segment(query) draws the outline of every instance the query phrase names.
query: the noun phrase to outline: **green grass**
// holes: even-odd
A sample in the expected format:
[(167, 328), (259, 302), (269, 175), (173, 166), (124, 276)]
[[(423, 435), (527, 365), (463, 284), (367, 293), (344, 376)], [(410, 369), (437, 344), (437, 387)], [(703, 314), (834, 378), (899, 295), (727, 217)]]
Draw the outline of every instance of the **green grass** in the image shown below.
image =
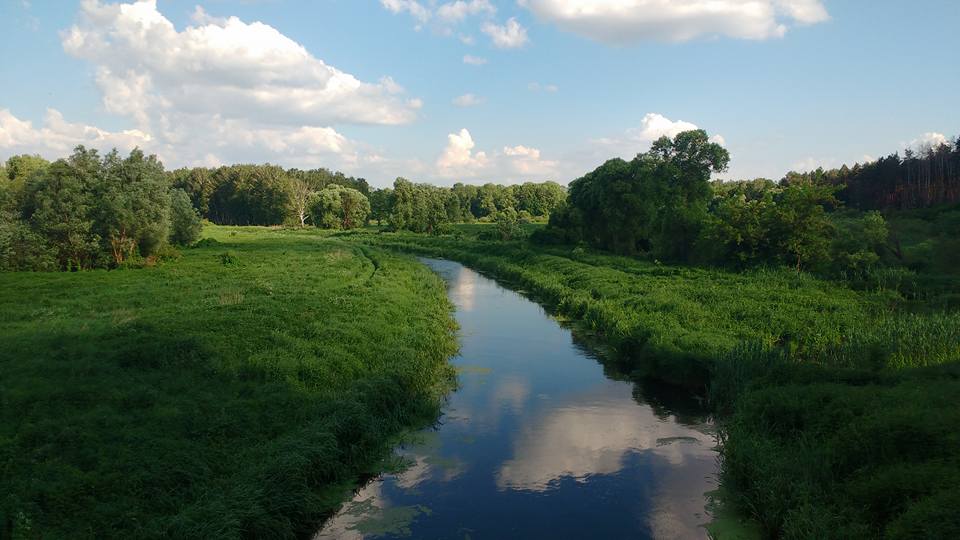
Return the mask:
[[(655, 378), (705, 392), (721, 417), (723, 497), (727, 505), (755, 520), (764, 537), (803, 538), (947, 538), (960, 536), (956, 486), (960, 483), (960, 439), (957, 435), (960, 386), (960, 315), (923, 302), (917, 296), (883, 284), (858, 290), (786, 269), (759, 269), (739, 273), (713, 269), (669, 266), (572, 248), (545, 248), (521, 242), (490, 242), (477, 239), (476, 230), (449, 237), (364, 232), (352, 234), (356, 240), (393, 249), (455, 259), (500, 279), (591, 330), (607, 345), (609, 357), (641, 378)], [(733, 519), (726, 515), (726, 525), (713, 529), (720, 537)]]
[(414, 259), (320, 234), (305, 235), (261, 228), (209, 227), (201, 247), (183, 250), (181, 259), (142, 270), (0, 274), (0, 486), (0, 535), (26, 538), (293, 537), (306, 535), (337, 506), (358, 475), (372, 473), (398, 433), (433, 421), (441, 395), (453, 379), (447, 358), (456, 351), (455, 329), (442, 281)]

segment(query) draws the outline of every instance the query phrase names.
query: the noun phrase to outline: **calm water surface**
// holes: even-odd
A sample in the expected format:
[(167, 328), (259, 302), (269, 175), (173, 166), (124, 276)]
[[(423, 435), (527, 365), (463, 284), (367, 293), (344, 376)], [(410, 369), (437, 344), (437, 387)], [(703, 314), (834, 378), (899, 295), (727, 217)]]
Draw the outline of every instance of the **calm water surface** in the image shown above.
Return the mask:
[(460, 388), (450, 396), (439, 426), (415, 437), (415, 442), (398, 450), (412, 465), (402, 473), (382, 476), (364, 486), (318, 534), (317, 539), (336, 538), (706, 538), (705, 493), (716, 487), (717, 461), (712, 427), (698, 411), (672, 392), (613, 379), (589, 351), (575, 342), (570, 330), (562, 327), (536, 304), (455, 262), (423, 259), (446, 280), (461, 330), (461, 354), (453, 360), (459, 371)]

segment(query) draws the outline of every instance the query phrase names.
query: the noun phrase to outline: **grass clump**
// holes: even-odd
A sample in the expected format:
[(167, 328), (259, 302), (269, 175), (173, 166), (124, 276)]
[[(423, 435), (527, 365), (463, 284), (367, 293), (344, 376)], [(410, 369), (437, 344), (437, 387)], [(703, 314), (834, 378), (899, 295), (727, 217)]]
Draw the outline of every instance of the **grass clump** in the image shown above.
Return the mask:
[[(0, 499), (0, 536), (60, 538), (200, 538), (292, 538), (309, 534), (338, 504), (358, 475), (372, 472), (398, 432), (431, 422), (454, 373), (445, 360), (456, 351), (455, 327), (441, 280), (413, 259), (327, 237), (304, 237), (266, 229), (211, 227), (196, 248), (184, 251), (180, 261), (134, 272), (97, 271), (58, 274), (0, 273), (0, 337)], [(224, 249), (244, 264), (222, 265)]]

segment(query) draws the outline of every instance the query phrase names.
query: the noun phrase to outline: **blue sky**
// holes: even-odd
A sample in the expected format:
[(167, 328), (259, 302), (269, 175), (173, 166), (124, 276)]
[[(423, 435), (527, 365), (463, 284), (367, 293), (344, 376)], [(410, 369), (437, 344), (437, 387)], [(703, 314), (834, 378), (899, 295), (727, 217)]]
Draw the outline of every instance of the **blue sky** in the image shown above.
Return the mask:
[(817, 0), (485, 0), (151, 1), (136, 3), (7, 0), (0, 5), (0, 18), (7, 21), (0, 42), (0, 159), (23, 151), (58, 158), (79, 142), (103, 149), (141, 147), (158, 154), (168, 167), (255, 161), (302, 167), (325, 166), (368, 178), (375, 185), (388, 185), (397, 175), (442, 184), (489, 181), (506, 183), (551, 179), (566, 183), (613, 156), (629, 157), (647, 148), (652, 138), (697, 125), (717, 137), (733, 154), (727, 178), (780, 177), (788, 170), (863, 161), (913, 145), (960, 134), (955, 28), (960, 27), (960, 3), (952, 0), (891, 1)]

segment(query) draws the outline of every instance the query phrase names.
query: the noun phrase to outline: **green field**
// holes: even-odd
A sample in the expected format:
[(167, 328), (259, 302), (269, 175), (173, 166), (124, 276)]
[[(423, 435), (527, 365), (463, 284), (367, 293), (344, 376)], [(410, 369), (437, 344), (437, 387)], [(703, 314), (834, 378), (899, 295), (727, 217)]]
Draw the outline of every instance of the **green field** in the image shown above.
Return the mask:
[(67, 273), (0, 273), (0, 409), (1, 537), (33, 538), (174, 537), (216, 538), (301, 536), (316, 528), (361, 475), (376, 472), (392, 438), (435, 419), (440, 398), (453, 379), (447, 360), (457, 348), (451, 310), (441, 280), (412, 258), (320, 235), (293, 235), (266, 228), (208, 227), (200, 247), (182, 250), (182, 257), (148, 269)]

